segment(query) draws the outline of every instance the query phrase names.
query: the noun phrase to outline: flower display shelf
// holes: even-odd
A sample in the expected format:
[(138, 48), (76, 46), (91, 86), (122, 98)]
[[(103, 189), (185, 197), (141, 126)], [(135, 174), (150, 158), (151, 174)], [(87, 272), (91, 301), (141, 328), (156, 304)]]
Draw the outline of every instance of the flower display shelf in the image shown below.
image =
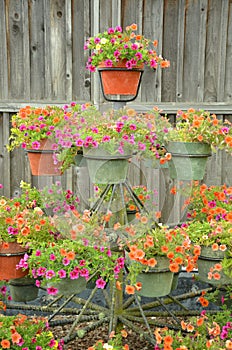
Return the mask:
[[(183, 309), (178, 315), (188, 314), (189, 310), (183, 306), (177, 298), (167, 295), (155, 296), (151, 302), (143, 304), (141, 303), (139, 293), (135, 293), (132, 297), (125, 298), (122, 290), (117, 289), (114, 282), (109, 284), (109, 288), (105, 288), (101, 291), (103, 295), (104, 306), (97, 305), (93, 299), (98, 289), (96, 286), (92, 288), (87, 299), (84, 299), (78, 296), (79, 293), (74, 293), (71, 288), (70, 294), (60, 295), (42, 310), (53, 311), (49, 318), (50, 327), (58, 325), (70, 323), (69, 331), (63, 339), (66, 344), (76, 338), (83, 338), (90, 330), (98, 328), (104, 324), (108, 324), (109, 334), (117, 329), (118, 324), (123, 324), (139, 334), (141, 334), (141, 329), (134, 324), (139, 323), (144, 324), (146, 329), (143, 333), (143, 337), (153, 345), (157, 344), (151, 329), (151, 325), (160, 325), (152, 317), (167, 315), (173, 319), (173, 324), (170, 328), (180, 330), (180, 321), (177, 315), (166, 306), (171, 303), (176, 303)], [(132, 188), (128, 180), (124, 182), (113, 184), (106, 184), (100, 196), (94, 203), (91, 208), (92, 213), (101, 211), (108, 212), (113, 212), (113, 217), (116, 216), (122, 224), (128, 224), (127, 214), (125, 208), (125, 190), (128, 197), (133, 201), (139, 212), (146, 211), (146, 209)], [(75, 314), (73, 318), (66, 320), (54, 320), (55, 316), (61, 313)], [(117, 250), (117, 241), (118, 237), (113, 236), (111, 243), (112, 250)], [(127, 267), (125, 267), (124, 272), (120, 274), (119, 280), (121, 284), (128, 273)], [(69, 302), (76, 303), (79, 307), (71, 311), (67, 307)], [(91, 321), (91, 324), (77, 330), (77, 326), (87, 321)], [(65, 301), (58, 307), (53, 307), (53, 304), (62, 299)], [(115, 222), (113, 219), (108, 223), (109, 233)], [(118, 203), (118, 210), (115, 210), (114, 201)], [(163, 311), (155, 311), (157, 307), (161, 307)], [(94, 275), (88, 280), (87, 289), (89, 282), (94, 278)], [(197, 294), (192, 293), (191, 295), (186, 295), (192, 297)], [(118, 251), (121, 257), (122, 251)], [(166, 299), (162, 300), (164, 296)]]

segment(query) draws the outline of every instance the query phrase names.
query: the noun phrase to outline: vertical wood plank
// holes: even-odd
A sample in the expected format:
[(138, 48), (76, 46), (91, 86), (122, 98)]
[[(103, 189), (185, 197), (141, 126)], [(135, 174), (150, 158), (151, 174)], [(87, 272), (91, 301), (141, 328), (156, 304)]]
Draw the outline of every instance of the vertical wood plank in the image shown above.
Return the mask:
[[(163, 0), (153, 1), (145, 1), (144, 12), (143, 31), (144, 36), (151, 40), (151, 41), (156, 40), (158, 41), (157, 52), (162, 55), (163, 43), (163, 10), (164, 12), (163, 4)], [(162, 71), (160, 67), (155, 71), (152, 71), (149, 67), (145, 67), (145, 70), (142, 79), (141, 88), (140, 88), (142, 99), (145, 101), (152, 100), (157, 101), (161, 101), (161, 83)]]
[[(178, 26), (179, 22), (178, 17), (178, 7), (181, 2), (173, 0), (164, 0), (163, 11), (163, 25), (160, 29), (162, 32), (162, 40), (163, 44), (162, 53), (163, 57), (170, 61), (170, 68), (162, 70), (161, 101), (176, 101), (176, 92), (177, 70), (177, 66), (178, 62), (177, 58), (177, 54), (179, 43), (179, 41), (177, 45), (178, 35)], [(153, 17), (156, 17), (154, 13)], [(157, 50), (160, 52), (160, 49)]]
[(50, 10), (51, 6), (50, 4), (50, 0), (43, 0), (44, 16), (44, 51), (45, 55), (44, 60), (44, 70), (46, 79), (45, 80), (44, 92), (45, 96), (51, 100), (52, 92), (52, 73), (51, 68), (52, 64), (51, 59), (51, 25)]
[(1, 1), (0, 4), (0, 12), (1, 16), (0, 25), (0, 43), (1, 41), (0, 50), (0, 63), (1, 61), (0, 68), (0, 99), (4, 100), (8, 98), (8, 77), (7, 56), (7, 48), (6, 27), (6, 18), (5, 5), (5, 1)]
[(39, 100), (44, 99), (49, 96), (46, 92), (47, 87), (46, 86), (49, 79), (49, 74), (48, 77), (45, 73), (46, 50), (45, 44), (46, 32), (44, 14), (44, 9), (46, 13), (46, 9), (44, 7), (44, 2), (32, 1), (34, 2), (30, 2), (29, 12), (30, 30), (30, 64), (31, 68), (30, 72), (31, 90), (31, 98), (35, 100)]
[(178, 12), (178, 16), (177, 43), (177, 59), (176, 64), (177, 68), (176, 81), (176, 101), (182, 101), (183, 95), (183, 77), (184, 57), (184, 52), (185, 32), (185, 0), (181, 0), (177, 3), (179, 4)]
[(66, 99), (69, 103), (72, 99), (72, 16), (71, 1), (66, 1), (65, 4), (65, 43), (66, 63), (66, 80), (65, 78), (66, 84)]
[(29, 28), (28, 15), (29, 17), (28, 10), (28, 0), (22, 0), (22, 20), (23, 40), (23, 67), (24, 87), (24, 99), (27, 100), (30, 96), (31, 87), (30, 80), (30, 60), (29, 33), (30, 33)]
[(115, 27), (118, 25), (122, 26), (121, 25), (121, 0), (112, 0), (112, 26)]
[(221, 3), (216, 0), (212, 0), (209, 2), (208, 11), (207, 26), (206, 30), (207, 34), (206, 50), (205, 55), (206, 56), (205, 63), (205, 75), (204, 100), (209, 102), (213, 102), (217, 101), (217, 88), (218, 82), (217, 84), (218, 74), (218, 63), (219, 55), (215, 55), (215, 52), (219, 52), (218, 32), (220, 34), (220, 23)]
[(53, 1), (50, 2), (51, 29), (51, 52), (50, 50), (51, 58), (51, 63), (52, 85), (52, 99), (59, 100), (66, 99), (66, 56), (65, 52), (64, 45), (66, 39), (65, 30), (65, 0), (56, 0), (55, 2)]
[(207, 10), (208, 10), (207, 6), (208, 0), (201, 0), (200, 5), (200, 13), (199, 34), (199, 50), (198, 71), (198, 75), (197, 80), (198, 80), (197, 101), (199, 101), (200, 102), (204, 100), (204, 77), (205, 57), (206, 37), (206, 30), (205, 30), (207, 26)]
[[(93, 9), (93, 13), (91, 13), (91, 31), (90, 36), (95, 35), (100, 32), (100, 0), (91, 0), (91, 8)], [(92, 78), (91, 79), (92, 83), (91, 85), (91, 89), (93, 89), (93, 93), (92, 95), (93, 101), (95, 105), (99, 105), (100, 99), (100, 83), (99, 78), (97, 74), (92, 74)]]
[(232, 99), (232, 66), (231, 62), (232, 54), (232, 9), (232, 1), (230, 1), (229, 6), (229, 18), (230, 20), (228, 24), (227, 39), (226, 61), (225, 74), (225, 84), (224, 101), (229, 103)]
[(72, 20), (72, 60), (72, 97), (74, 101), (79, 101), (83, 100), (89, 101), (90, 99), (92, 74), (85, 68), (89, 54), (88, 50), (83, 50), (84, 43), (91, 33), (90, 22), (90, 6), (89, 1), (81, 0), (73, 0), (72, 7), (72, 12), (71, 16)]
[(28, 34), (28, 8), (26, 0), (20, 1), (11, 0), (9, 4), (7, 16), (7, 23), (8, 27), (7, 29), (9, 60), (8, 65), (10, 92), (9, 94), (10, 98), (23, 99), (29, 100), (30, 96), (30, 79), (28, 82), (28, 77), (29, 73), (24, 70), (30, 71), (29, 57)]
[(226, 56), (227, 34), (228, 22), (229, 16), (228, 18), (229, 10), (229, 0), (223, 0), (222, 3), (220, 20), (220, 24), (219, 45), (219, 50), (218, 52), (220, 53), (218, 59), (219, 59), (218, 66), (218, 70), (217, 89), (217, 101), (219, 101), (224, 100), (225, 82), (225, 74)]

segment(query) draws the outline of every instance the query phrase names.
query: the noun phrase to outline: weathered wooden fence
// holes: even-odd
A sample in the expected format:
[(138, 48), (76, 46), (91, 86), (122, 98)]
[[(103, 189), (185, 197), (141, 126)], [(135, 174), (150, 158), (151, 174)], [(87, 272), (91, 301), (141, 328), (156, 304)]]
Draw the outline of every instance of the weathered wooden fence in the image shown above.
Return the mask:
[[(111, 26), (120, 25), (124, 28), (131, 23), (138, 23), (138, 33), (143, 33), (146, 37), (158, 40), (158, 52), (170, 60), (172, 66), (168, 69), (151, 74), (149, 70), (145, 70), (139, 95), (131, 105), (138, 111), (147, 110), (156, 105), (172, 118), (177, 110), (192, 107), (209, 110), (224, 118), (232, 119), (232, 0), (19, 0), (0, 0), (0, 182), (5, 186), (0, 192), (9, 196), (18, 191), (21, 179), (40, 187), (53, 182), (56, 178), (37, 178), (31, 176), (26, 156), (22, 150), (17, 150), (10, 154), (5, 150), (9, 135), (11, 115), (27, 104), (39, 105), (68, 103), (73, 100), (80, 103), (91, 100), (101, 109), (109, 108), (109, 104), (103, 99), (97, 74), (90, 75), (85, 68), (88, 53), (82, 49), (86, 38)], [(180, 217), (181, 200), (169, 194), (173, 184), (166, 170), (149, 170), (142, 165), (138, 166), (132, 165), (129, 178), (133, 184), (145, 183), (151, 188), (155, 187), (159, 190), (158, 207), (163, 209), (165, 220), (174, 221)], [(208, 161), (207, 175), (204, 180), (209, 184), (232, 183), (232, 161), (230, 155), (219, 152)], [(77, 174), (74, 168), (67, 171), (61, 178), (64, 186), (79, 190), (85, 199), (89, 197), (89, 180), (84, 168)]]

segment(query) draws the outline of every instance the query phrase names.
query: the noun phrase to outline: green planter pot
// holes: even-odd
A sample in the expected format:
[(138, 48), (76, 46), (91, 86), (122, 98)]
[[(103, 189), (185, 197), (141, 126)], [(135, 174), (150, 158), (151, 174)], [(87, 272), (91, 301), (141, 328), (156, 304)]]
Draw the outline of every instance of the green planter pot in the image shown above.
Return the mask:
[(85, 290), (86, 288), (87, 282), (85, 278), (84, 277), (80, 277), (77, 279), (72, 280), (68, 278), (61, 279), (59, 282), (48, 284), (48, 287), (52, 287), (51, 286), (58, 289), (58, 293), (63, 295), (67, 295), (78, 294)]
[(78, 152), (75, 157), (75, 166), (80, 167), (86, 167), (86, 160), (83, 156), (83, 151), (78, 151)]
[(201, 249), (201, 253), (199, 257), (197, 262), (198, 268), (198, 278), (202, 281), (216, 286), (221, 285), (231, 284), (232, 283), (232, 279), (223, 272), (223, 270), (219, 271), (220, 275), (221, 276), (219, 280), (212, 279), (208, 279), (208, 272), (209, 274), (211, 268), (213, 268), (215, 264), (219, 263), (223, 260), (224, 256), (225, 253), (221, 251), (213, 251), (211, 247), (206, 247), (202, 246)]
[(211, 149), (210, 145), (204, 143), (192, 142), (169, 142), (166, 147), (168, 152), (172, 153), (172, 159), (168, 163), (170, 174), (171, 179), (189, 180), (202, 180), (205, 174), (206, 167), (208, 158), (211, 154)]
[(22, 277), (24, 278), (19, 278), (10, 280), (9, 284), (10, 294), (12, 298), (13, 301), (18, 302), (26, 302), (34, 300), (38, 297), (39, 288), (35, 285), (35, 281), (33, 278), (27, 277)]
[(132, 157), (131, 153), (122, 155), (118, 153), (113, 155), (108, 152), (102, 147), (97, 147), (99, 148), (83, 149), (83, 155), (87, 162), (87, 166), (92, 183), (105, 184), (113, 184), (122, 183), (126, 181), (129, 165), (128, 159)]
[(169, 269), (169, 260), (165, 257), (155, 257), (158, 262), (156, 266), (147, 272), (140, 273), (137, 278), (137, 282), (141, 282), (142, 286), (141, 290), (136, 292), (138, 295), (146, 297), (161, 297), (169, 294), (173, 287), (173, 280), (174, 274)]

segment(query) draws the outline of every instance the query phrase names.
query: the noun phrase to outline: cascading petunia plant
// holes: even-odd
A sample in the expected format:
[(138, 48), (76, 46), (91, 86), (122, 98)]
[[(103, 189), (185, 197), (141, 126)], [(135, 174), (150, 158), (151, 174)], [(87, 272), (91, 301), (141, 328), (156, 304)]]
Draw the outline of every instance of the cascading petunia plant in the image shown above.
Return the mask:
[(211, 148), (214, 152), (219, 149), (223, 149), (231, 153), (232, 153), (232, 125), (229, 120), (225, 120), (219, 119), (216, 115), (204, 110), (196, 110), (191, 108), (186, 111), (181, 110), (177, 111), (175, 124), (170, 126), (169, 132), (166, 138), (166, 144), (170, 141), (192, 142), (203, 143), (209, 144)]
[(127, 69), (129, 70), (142, 64), (148, 65), (151, 69), (155, 69), (159, 66), (162, 68), (166, 68), (170, 66), (170, 62), (156, 52), (156, 47), (158, 44), (157, 40), (153, 41), (144, 37), (143, 35), (134, 33), (137, 31), (137, 24), (132, 24), (126, 27), (125, 31), (123, 31), (121, 26), (112, 27), (105, 31), (87, 39), (84, 46), (84, 50), (91, 50), (91, 54), (85, 67), (90, 71), (94, 73), (99, 65), (103, 63), (108, 67), (112, 67), (118, 62), (124, 60)]
[(52, 332), (49, 328), (47, 319), (44, 317), (35, 316), (37, 317), (29, 317), (23, 314), (19, 314), (14, 316), (8, 316), (0, 315), (0, 345), (1, 349), (10, 349), (14, 350), (20, 348), (26, 350), (32, 350), (53, 349), (62, 350), (64, 345), (62, 340), (60, 341), (55, 339)]
[(164, 140), (170, 125), (167, 118), (160, 116), (159, 110), (155, 107), (152, 110), (145, 113), (138, 113), (133, 109), (129, 108), (125, 108), (118, 110), (109, 110), (102, 113), (94, 106), (88, 105), (81, 105), (73, 103), (69, 106), (65, 106), (65, 113), (72, 115), (67, 120), (65, 125), (57, 129), (55, 134), (58, 147), (60, 151), (58, 159), (63, 162), (63, 169), (68, 167), (74, 163), (74, 158), (79, 149), (87, 150), (93, 148), (99, 148), (104, 147), (105, 150), (111, 154), (137, 154), (138, 157), (150, 158), (162, 164), (170, 160), (170, 154), (168, 154), (163, 146)]

